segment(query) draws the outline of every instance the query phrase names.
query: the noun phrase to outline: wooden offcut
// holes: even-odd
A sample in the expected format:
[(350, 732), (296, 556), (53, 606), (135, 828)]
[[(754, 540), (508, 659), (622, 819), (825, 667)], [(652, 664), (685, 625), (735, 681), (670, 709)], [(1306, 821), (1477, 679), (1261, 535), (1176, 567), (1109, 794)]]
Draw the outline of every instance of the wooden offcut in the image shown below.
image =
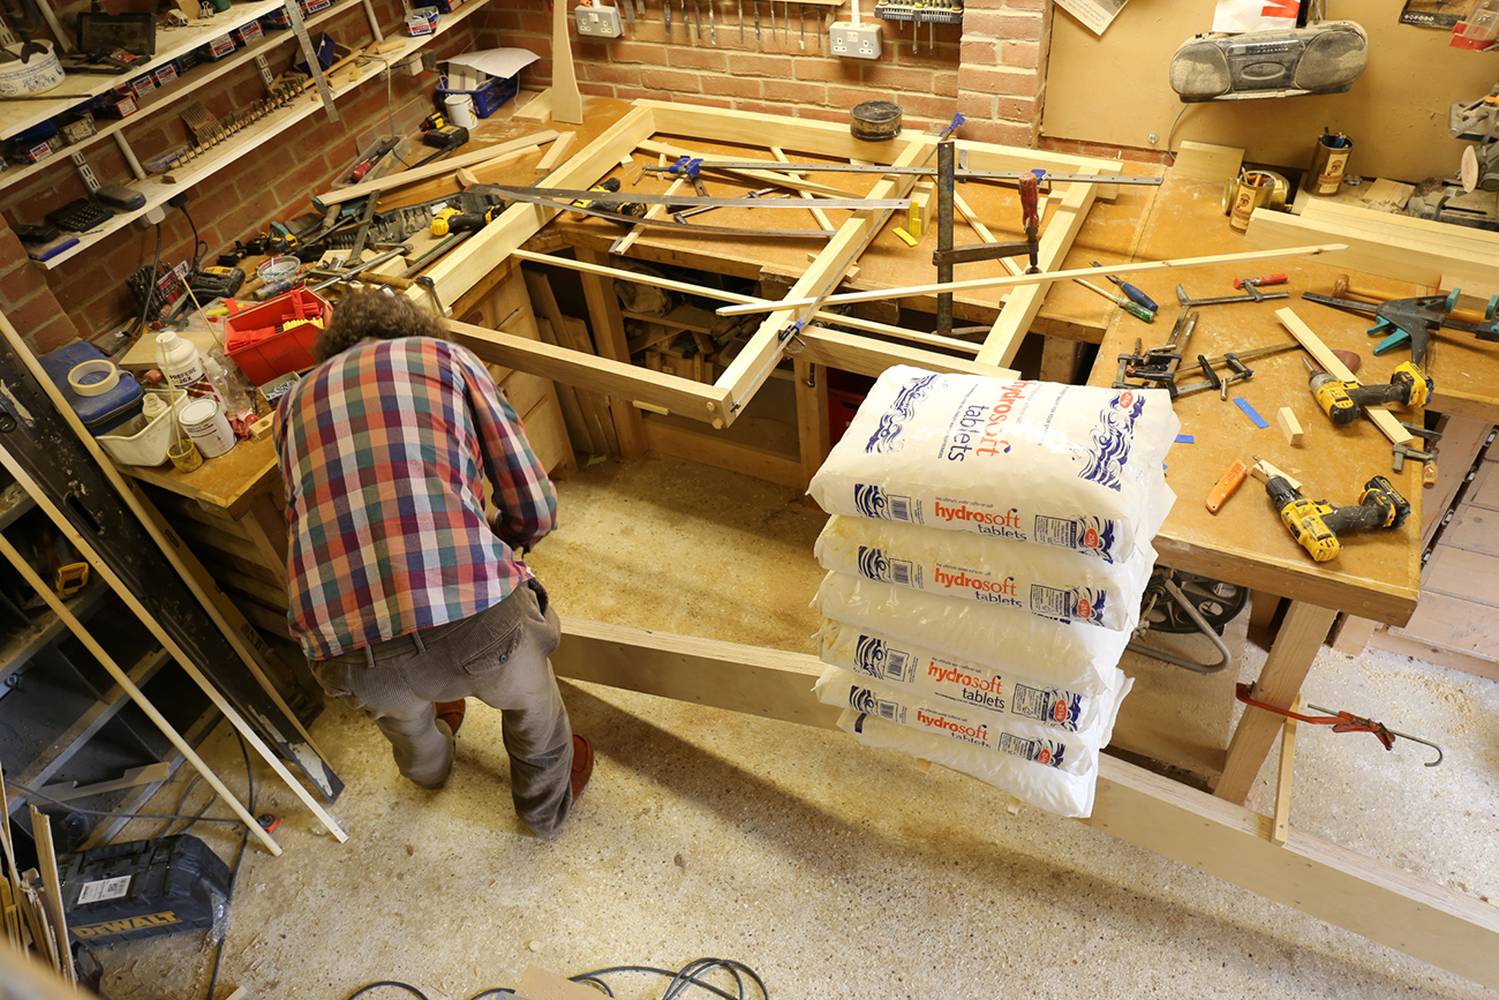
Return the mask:
[(1303, 443), (1304, 430), (1300, 422), (1291, 408), (1287, 406), (1280, 406), (1276, 412), (1276, 423), (1289, 444), (1298, 448)]

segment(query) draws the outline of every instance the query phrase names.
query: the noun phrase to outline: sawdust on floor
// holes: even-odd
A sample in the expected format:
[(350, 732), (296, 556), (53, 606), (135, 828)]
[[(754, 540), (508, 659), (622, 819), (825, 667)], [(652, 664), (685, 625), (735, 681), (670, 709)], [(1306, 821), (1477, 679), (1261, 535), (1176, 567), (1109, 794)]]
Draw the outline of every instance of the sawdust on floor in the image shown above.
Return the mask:
[[(1008, 817), (1002, 795), (978, 783), (892, 753), (860, 750), (847, 736), (588, 685), (563, 685), (575, 728), (595, 740), (598, 770), (561, 839), (545, 844), (524, 834), (512, 812), (497, 712), (471, 708), (449, 787), (432, 794), (399, 779), (384, 742), (364, 719), (332, 705), (313, 730), (349, 787), (335, 810), (352, 837), (340, 847), (260, 768), (260, 810), (282, 814), (282, 859), (249, 850), (232, 908), (219, 997), (242, 985), (250, 997), (338, 1000), (375, 978), (407, 979), (435, 997), (461, 999), (514, 980), (528, 962), (569, 974), (627, 961), (675, 967), (704, 954), (740, 959), (759, 970), (776, 998), (1205, 997), (1482, 996), (1472, 984), (1089, 828), (1028, 809)], [(816, 620), (807, 603), (821, 575), (809, 553), (823, 516), (783, 488), (693, 465), (647, 462), (596, 467), (560, 485), (564, 527), (532, 559), (564, 614), (792, 649), (807, 649)], [(1350, 658), (1324, 648), (1307, 685), (1308, 700), (1361, 712), (1444, 744), (1449, 760), (1436, 770), (1420, 766), (1423, 749), (1404, 743), (1388, 754), (1369, 736), (1304, 733), (1297, 746), (1295, 825), (1479, 898), (1499, 900), (1499, 685), (1385, 653)], [(197, 935), (103, 949), (108, 995), (119, 1000), (201, 997), (210, 951)], [(233, 787), (242, 787), (238, 747), (220, 727), (204, 754)], [(227, 827), (196, 828), (226, 857), (239, 837)], [(618, 994), (627, 1000), (658, 996), (662, 982), (635, 979)], [(1273, 758), (1262, 773), (1250, 805), (1267, 809)], [(1258, 673), (1264, 653), (1247, 645), (1239, 676)], [(1150, 686), (1172, 684), (1171, 670), (1149, 669)]]

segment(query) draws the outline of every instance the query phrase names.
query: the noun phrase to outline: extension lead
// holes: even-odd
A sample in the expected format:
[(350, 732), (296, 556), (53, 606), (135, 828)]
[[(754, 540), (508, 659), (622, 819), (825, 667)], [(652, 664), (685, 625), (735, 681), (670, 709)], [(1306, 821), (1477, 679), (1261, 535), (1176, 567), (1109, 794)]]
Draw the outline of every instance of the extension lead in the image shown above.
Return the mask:
[[(690, 962), (678, 971), (640, 965), (625, 965), (608, 967), (569, 977), (571, 982), (587, 984), (596, 988), (606, 997), (615, 997), (614, 993), (602, 977), (628, 973), (650, 974), (670, 979), (659, 1000), (677, 1000), (686, 996), (689, 988), (696, 987), (725, 1000), (769, 1000), (768, 990), (760, 976), (748, 966), (734, 960), (703, 958)], [(418, 1000), (433, 1000), (428, 994), (408, 983), (396, 980), (380, 980), (361, 987), (344, 999), (358, 1000), (381, 988), (397, 989)], [(468, 1000), (487, 1000), (518, 996), (511, 987), (498, 987), (482, 990)], [(719, 971), (727, 973), (734, 981), (735, 993), (698, 978)], [(751, 983), (755, 990), (748, 990)]]

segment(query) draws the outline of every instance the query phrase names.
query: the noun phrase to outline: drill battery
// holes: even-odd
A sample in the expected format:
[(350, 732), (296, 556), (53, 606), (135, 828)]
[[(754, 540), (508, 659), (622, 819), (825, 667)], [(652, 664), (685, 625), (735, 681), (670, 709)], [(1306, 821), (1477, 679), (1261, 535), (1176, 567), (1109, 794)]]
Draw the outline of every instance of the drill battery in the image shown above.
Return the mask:
[(226, 865), (199, 839), (189, 834), (107, 845), (61, 859), (62, 893), (69, 931), (74, 940), (100, 944), (136, 940), (209, 927), (226, 912), (230, 891), (230, 876)]

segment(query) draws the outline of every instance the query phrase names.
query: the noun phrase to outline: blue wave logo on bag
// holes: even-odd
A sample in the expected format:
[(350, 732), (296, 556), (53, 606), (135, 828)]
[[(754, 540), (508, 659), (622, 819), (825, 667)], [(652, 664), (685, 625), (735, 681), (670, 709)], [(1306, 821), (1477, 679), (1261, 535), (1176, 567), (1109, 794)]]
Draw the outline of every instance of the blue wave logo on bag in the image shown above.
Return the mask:
[(1102, 589), (1081, 587), (1074, 589), (1074, 605), (1072, 610), (1073, 616), (1078, 619), (1096, 624), (1102, 624), (1108, 592)]
[(1091, 435), (1090, 459), (1087, 466), (1079, 473), (1079, 477), (1118, 492), (1122, 487), (1121, 475), (1132, 448), (1134, 428), (1145, 407), (1145, 399), (1137, 393), (1126, 390), (1115, 396), (1111, 403), (1100, 411), (1100, 422)]
[(850, 687), (848, 702), (851, 708), (866, 715), (878, 715), (879, 700), (874, 692), (868, 689), (856, 686)]
[(856, 641), (854, 658), (855, 666), (860, 672), (873, 677), (883, 677), (886, 658), (886, 645), (883, 640), (860, 633)]
[(862, 545), (858, 547), (857, 562), (859, 572), (868, 579), (888, 583), (892, 582), (890, 576), (890, 564), (887, 556), (879, 549)]
[(1090, 515), (1078, 518), (1077, 523), (1082, 530), (1080, 538), (1082, 550), (1094, 554), (1110, 564), (1114, 562), (1112, 551), (1115, 540), (1115, 525), (1112, 520)]
[(860, 515), (868, 518), (879, 519), (887, 517), (888, 501), (886, 492), (881, 486), (870, 484), (854, 484), (854, 504)]
[(928, 390), (938, 376), (931, 374), (912, 380), (899, 390), (886, 413), (881, 416), (878, 426), (866, 445), (866, 453), (882, 453), (898, 450), (903, 444), (899, 439), (906, 423), (914, 414), (915, 404)]

